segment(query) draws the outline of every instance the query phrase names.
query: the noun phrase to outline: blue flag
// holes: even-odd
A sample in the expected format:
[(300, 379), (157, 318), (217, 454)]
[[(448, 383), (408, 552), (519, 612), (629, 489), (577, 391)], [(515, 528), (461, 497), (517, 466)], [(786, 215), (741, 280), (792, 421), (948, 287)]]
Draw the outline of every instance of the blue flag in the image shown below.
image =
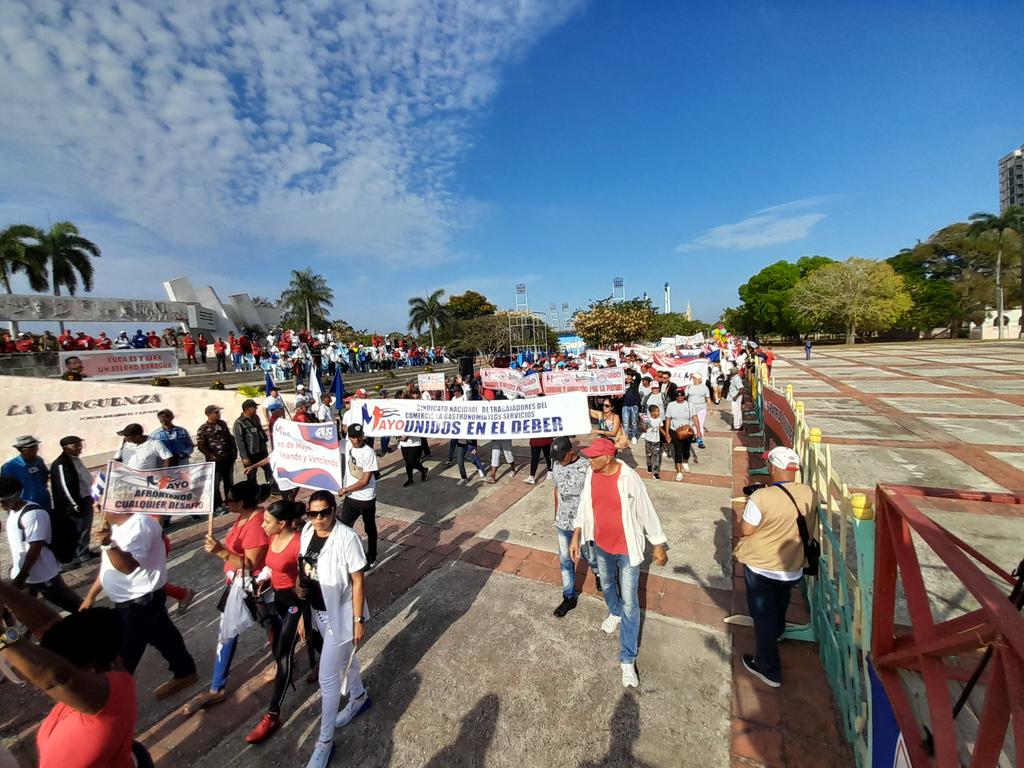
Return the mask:
[(335, 374), (331, 386), (331, 391), (335, 400), (335, 407), (341, 409), (345, 393), (345, 391), (341, 368), (340, 364), (337, 365)]
[(710, 362), (716, 363), (720, 361), (720, 349), (715, 349), (710, 352), (706, 355), (706, 359)]
[(276, 389), (276, 386), (273, 381), (269, 372), (270, 371), (265, 371), (265, 393), (267, 397), (269, 397), (272, 389)]

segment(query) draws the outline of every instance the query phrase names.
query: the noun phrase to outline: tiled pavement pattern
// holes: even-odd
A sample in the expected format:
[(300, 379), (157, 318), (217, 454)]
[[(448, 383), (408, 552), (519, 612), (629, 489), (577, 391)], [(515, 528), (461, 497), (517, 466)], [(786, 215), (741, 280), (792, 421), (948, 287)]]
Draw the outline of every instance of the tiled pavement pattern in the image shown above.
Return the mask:
[[(780, 691), (767, 689), (741, 670), (739, 655), (753, 650), (752, 631), (721, 624), (726, 615), (746, 612), (742, 575), (733, 573), (730, 557), (742, 504), (739, 491), (748, 481), (748, 438), (725, 431), (725, 415), (710, 420), (709, 447), (684, 483), (647, 480), (672, 545), (667, 569), (645, 568), (640, 597), (647, 612), (708, 628), (732, 653), (731, 737), (722, 747), (724, 763), (736, 766), (852, 766), (852, 757), (838, 730), (830, 694), (813, 645), (786, 642), (782, 648), (785, 685)], [(814, 423), (819, 412), (840, 422), (824, 432), (839, 457), (839, 447), (889, 446), (906, 460), (870, 456), (859, 465), (851, 461), (840, 471), (862, 471), (866, 488), (878, 480), (903, 481), (891, 470), (939, 472), (1013, 489), (1024, 471), (1012, 461), (1023, 454), (1013, 439), (969, 447), (942, 430), (946, 420), (988, 419), (1002, 424), (1023, 425), (1024, 390), (1013, 392), (1024, 351), (1004, 345), (997, 353), (986, 346), (921, 344), (817, 351), (809, 365), (788, 350), (775, 366), (776, 377), (792, 380)], [(550, 528), (550, 485), (500, 475), (498, 485), (454, 486), (455, 470), (438, 467), (447, 445), (435, 442), (429, 466), (436, 482), (401, 489), (400, 459), (395, 453), (385, 460), (377, 517), (383, 542), (380, 561), (368, 577), (368, 599), (378, 612), (397, 602), (425, 578), (457, 561), (533, 582), (557, 603), (560, 575)], [(310, 743), (288, 762), (269, 761), (269, 751), (243, 753), (239, 735), (255, 722), (270, 691), (261, 674), (269, 661), (257, 632), (243, 634), (226, 703), (194, 718), (183, 718), (178, 709), (199, 687), (168, 702), (154, 703), (147, 693), (165, 674), (160, 656), (148, 652), (139, 671), (139, 732), (161, 767), (206, 763), (210, 754), (232, 765), (302, 764)], [(177, 620), (198, 663), (202, 680), (208, 679), (216, 630), (217, 564), (198, 548), (206, 526), (199, 524), (175, 532), (171, 578), (201, 591), (197, 606)], [(5, 684), (0, 709), (0, 727), (7, 743), (20, 741), (22, 758), (46, 703), (39, 695)], [(307, 664), (300, 653), (297, 695), (314, 720), (316, 693), (301, 681)], [(969, 368), (991, 388), (965, 389), (963, 368)], [(596, 596), (592, 574), (580, 568), (581, 588), (587, 596)], [(685, 736), (679, 736), (678, 760), (655, 765), (697, 765), (687, 761)], [(791, 621), (806, 621), (806, 608), (797, 602), (791, 611)], [(946, 371), (931, 380), (922, 375), (926, 363)], [(492, 755), (482, 764), (515, 765), (509, 754), (500, 759)], [(71, 574), (79, 585), (91, 577), (91, 568)], [(872, 437), (850, 438), (848, 431), (876, 429)], [(600, 765), (634, 765), (630, 759), (608, 759)], [(640, 660), (643, 698), (646, 684), (643, 645)], [(934, 385), (950, 390), (937, 400)], [(641, 450), (625, 460), (644, 462)], [(660, 737), (641, 730), (639, 739)]]

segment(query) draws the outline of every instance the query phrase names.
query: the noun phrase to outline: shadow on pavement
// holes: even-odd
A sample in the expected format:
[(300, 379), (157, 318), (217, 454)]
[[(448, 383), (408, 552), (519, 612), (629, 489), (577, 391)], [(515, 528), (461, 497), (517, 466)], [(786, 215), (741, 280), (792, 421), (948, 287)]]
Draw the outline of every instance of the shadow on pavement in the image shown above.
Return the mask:
[(487, 753), (494, 738), (500, 709), (500, 698), (492, 693), (484, 696), (462, 720), (458, 736), (454, 742), (437, 753), (425, 764), (423, 768), (477, 768), (484, 765)]
[(580, 764), (579, 768), (654, 768), (650, 764), (640, 760), (634, 754), (635, 745), (640, 736), (639, 705), (633, 693), (627, 692), (622, 694), (613, 713), (610, 723), (610, 743), (606, 755), (596, 761), (588, 761)]

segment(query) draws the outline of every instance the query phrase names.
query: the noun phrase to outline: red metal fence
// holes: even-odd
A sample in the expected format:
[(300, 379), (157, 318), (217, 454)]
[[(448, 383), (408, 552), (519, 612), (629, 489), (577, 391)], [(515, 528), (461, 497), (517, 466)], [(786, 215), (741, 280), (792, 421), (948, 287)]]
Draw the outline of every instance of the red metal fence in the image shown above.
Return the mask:
[[(916, 504), (930, 498), (1024, 506), (1024, 495), (978, 493), (879, 484), (876, 495), (876, 538), (872, 643), (873, 664), (888, 694), (914, 767), (957, 768), (964, 753), (969, 752), (971, 768), (996, 767), (1010, 726), (1017, 760), (1024, 760), (1024, 616), (1008, 597), (1017, 579), (924, 514)], [(915, 538), (929, 547), (980, 607), (959, 616), (935, 623), (915, 546)], [(963, 684), (977, 667), (980, 653), (989, 658), (980, 679), (978, 695), (984, 702), (977, 708), (978, 724), (972, 746), (963, 744), (954, 722), (954, 698), (950, 683)], [(921, 675), (927, 703), (927, 724), (919, 721), (903, 678), (908, 673)], [(895, 622), (898, 578), (903, 588), (912, 628), (899, 628)], [(925, 724), (931, 733), (931, 745), (925, 744)], [(1006, 583), (1005, 591), (996, 582)]]

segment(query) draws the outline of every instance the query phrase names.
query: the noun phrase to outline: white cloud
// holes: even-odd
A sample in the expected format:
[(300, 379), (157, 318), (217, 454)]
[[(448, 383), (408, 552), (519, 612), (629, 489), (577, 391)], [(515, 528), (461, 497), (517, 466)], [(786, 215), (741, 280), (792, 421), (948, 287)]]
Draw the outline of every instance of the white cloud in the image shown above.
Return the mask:
[[(8, 199), (45, 193), (152, 232), (155, 240), (206, 253), (239, 238), (282, 246), (312, 246), (324, 260), (360, 258), (391, 264), (435, 263), (449, 257), (449, 235), (466, 206), (451, 192), (451, 174), (468, 142), (469, 119), (494, 95), (503, 67), (571, 14), (581, 0), (550, 4), (524, 0), (448, 2), (441, 0), (321, 0), (281, 4), (272, 0), (163, 2), (156, 0), (102, 0), (84, 5), (50, 0), (9, 0), (0, 9), (0, 159), (0, 187)], [(19, 171), (34, 168), (30, 179)]]
[(762, 209), (736, 223), (720, 225), (707, 230), (691, 241), (675, 247), (677, 252), (687, 252), (701, 250), (746, 250), (804, 240), (810, 233), (814, 226), (826, 217), (825, 213), (808, 209), (819, 208), (836, 196), (822, 195), (788, 202)]

